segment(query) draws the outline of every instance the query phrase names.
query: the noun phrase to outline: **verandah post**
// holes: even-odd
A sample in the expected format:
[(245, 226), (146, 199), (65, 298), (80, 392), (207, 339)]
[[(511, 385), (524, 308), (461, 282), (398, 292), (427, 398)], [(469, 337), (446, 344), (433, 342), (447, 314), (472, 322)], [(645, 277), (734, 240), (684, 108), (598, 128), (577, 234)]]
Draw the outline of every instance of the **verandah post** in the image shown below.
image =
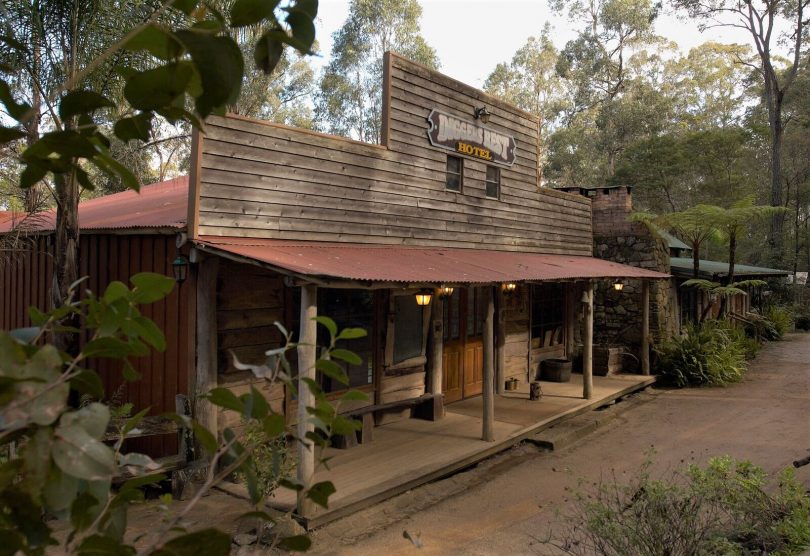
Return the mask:
[(650, 375), (649, 333), (649, 307), (650, 301), (649, 280), (642, 280), (642, 303), (641, 344), (641, 369), (643, 375)]
[(317, 323), (314, 319), (317, 315), (317, 287), (313, 285), (302, 285), (301, 293), (300, 329), (298, 351), (298, 400), (297, 415), (298, 459), (297, 477), (299, 482), (305, 489), (298, 494), (297, 507), (298, 514), (303, 517), (311, 515), (312, 511), (312, 501), (306, 498), (305, 493), (312, 486), (315, 467), (315, 448), (312, 442), (306, 438), (307, 432), (314, 432), (314, 426), (310, 421), (307, 407), (314, 405), (315, 400), (313, 394), (306, 383), (305, 379), (315, 380), (316, 373), (315, 368), (317, 356)]
[(485, 288), (487, 303), (486, 308), (483, 345), (483, 425), (482, 440), (489, 442), (494, 441), (494, 323), (494, 287)]
[(594, 321), (593, 312), (594, 287), (592, 281), (588, 281), (583, 300), (585, 303), (585, 326), (583, 342), (583, 397), (586, 399), (591, 399), (593, 395), (593, 367), (593, 325)]

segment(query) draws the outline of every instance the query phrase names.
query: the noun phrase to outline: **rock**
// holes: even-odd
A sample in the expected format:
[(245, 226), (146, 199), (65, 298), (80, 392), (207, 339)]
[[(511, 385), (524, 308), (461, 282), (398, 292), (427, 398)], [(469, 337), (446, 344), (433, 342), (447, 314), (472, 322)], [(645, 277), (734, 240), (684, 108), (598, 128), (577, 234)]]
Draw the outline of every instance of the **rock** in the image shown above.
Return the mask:
[(262, 532), (261, 541), (264, 544), (273, 544), (278, 539), (307, 534), (306, 530), (296, 521), (287, 515), (276, 518), (276, 523), (266, 523)]
[(257, 537), (255, 534), (245, 533), (239, 533), (233, 537), (233, 542), (240, 546), (245, 546), (253, 544), (257, 541)]

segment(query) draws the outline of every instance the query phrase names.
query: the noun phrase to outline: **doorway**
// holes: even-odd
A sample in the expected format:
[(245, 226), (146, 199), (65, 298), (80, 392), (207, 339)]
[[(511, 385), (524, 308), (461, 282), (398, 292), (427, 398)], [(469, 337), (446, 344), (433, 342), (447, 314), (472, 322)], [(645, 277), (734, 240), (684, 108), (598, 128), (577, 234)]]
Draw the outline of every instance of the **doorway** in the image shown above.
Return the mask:
[(485, 312), (485, 288), (475, 288), (456, 288), (450, 298), (446, 299), (443, 306), (443, 354), (442, 358), (443, 372), (442, 386), (446, 404), (482, 394), (483, 385), (483, 336)]

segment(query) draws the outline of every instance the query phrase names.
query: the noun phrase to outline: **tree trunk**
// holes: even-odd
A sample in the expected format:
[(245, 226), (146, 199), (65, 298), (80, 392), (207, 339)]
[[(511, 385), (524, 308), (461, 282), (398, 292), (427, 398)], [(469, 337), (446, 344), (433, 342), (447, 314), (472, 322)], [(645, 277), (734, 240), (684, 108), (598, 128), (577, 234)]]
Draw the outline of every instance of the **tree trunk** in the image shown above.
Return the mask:
[[(74, 173), (55, 176), (55, 195), (58, 207), (56, 222), (54, 274), (51, 290), (51, 302), (53, 307), (61, 307), (67, 299), (70, 287), (78, 278), (78, 269), (79, 255), (78, 251), (79, 237), (78, 206), (80, 189)], [(78, 353), (78, 338), (76, 334), (70, 333), (62, 333), (55, 335), (54, 341), (58, 348), (71, 354)]]
[[(729, 265), (728, 274), (725, 281), (725, 285), (727, 286), (733, 283), (734, 279), (734, 275), (737, 243), (736, 233), (731, 233), (729, 237)], [(721, 318), (725, 318), (726, 313), (728, 297), (722, 296), (718, 316)]]
[[(699, 278), (700, 244), (698, 243), (692, 243), (693, 265), (693, 279), (697, 279)], [(692, 318), (693, 322), (698, 322), (699, 300), (699, 296), (696, 288), (692, 296)]]
[[(783, 96), (783, 92), (778, 89), (774, 80), (770, 79), (766, 84), (766, 97), (768, 109), (769, 125), (771, 133), (771, 180), (770, 203), (772, 207), (782, 207), (781, 167), (781, 156), (783, 133), (783, 125), (781, 117)], [(783, 216), (777, 212), (771, 218), (768, 241), (771, 252), (770, 261), (778, 263), (781, 259), (783, 243)]]

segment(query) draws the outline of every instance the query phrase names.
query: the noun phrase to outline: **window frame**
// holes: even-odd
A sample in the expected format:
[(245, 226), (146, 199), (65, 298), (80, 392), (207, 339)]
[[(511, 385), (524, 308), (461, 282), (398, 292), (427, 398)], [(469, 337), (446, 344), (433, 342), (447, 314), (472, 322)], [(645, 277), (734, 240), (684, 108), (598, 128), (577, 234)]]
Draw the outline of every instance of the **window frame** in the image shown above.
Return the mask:
[[(463, 157), (448, 154), (445, 169), (445, 190), (455, 193), (462, 193), (464, 188), (464, 161)], [(449, 178), (451, 175), (458, 176), (458, 189), (449, 188)], [(450, 171), (449, 166), (451, 158), (457, 160), (459, 165), (459, 169), (458, 173)]]
[[(501, 192), (501, 168), (497, 166), (491, 165), (486, 165), (485, 182), (485, 194), (486, 198), (500, 200)], [(496, 195), (494, 196), (490, 195), (489, 190), (490, 184), (496, 184)], [(497, 176), (497, 181), (490, 180), (490, 176), (489, 175), (490, 169), (495, 171)]]

